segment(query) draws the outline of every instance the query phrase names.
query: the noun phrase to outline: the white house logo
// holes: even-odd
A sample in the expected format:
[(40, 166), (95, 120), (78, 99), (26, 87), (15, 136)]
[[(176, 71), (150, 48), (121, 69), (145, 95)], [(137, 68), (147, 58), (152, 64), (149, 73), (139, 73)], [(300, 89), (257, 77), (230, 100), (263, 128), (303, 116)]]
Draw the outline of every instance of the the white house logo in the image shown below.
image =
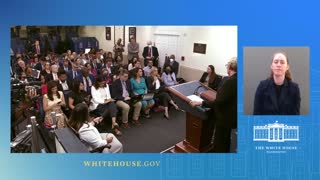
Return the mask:
[(268, 124), (263, 126), (254, 126), (253, 129), (253, 141), (259, 141), (276, 142), (295, 141), (299, 141), (299, 126), (290, 126), (283, 124), (278, 123), (278, 121), (276, 121), (276, 122), (272, 124)]

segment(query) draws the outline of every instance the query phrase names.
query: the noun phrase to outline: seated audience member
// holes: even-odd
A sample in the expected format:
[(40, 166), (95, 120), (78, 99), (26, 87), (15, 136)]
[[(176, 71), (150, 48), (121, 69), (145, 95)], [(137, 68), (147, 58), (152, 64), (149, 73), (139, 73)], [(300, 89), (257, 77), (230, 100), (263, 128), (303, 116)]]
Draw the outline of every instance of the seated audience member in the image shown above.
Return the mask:
[(78, 80), (75, 80), (73, 84), (73, 88), (71, 94), (70, 94), (68, 104), (70, 109), (73, 110), (76, 105), (80, 103), (90, 104), (89, 100), (89, 96), (84, 90), (84, 86), (82, 82)]
[(75, 63), (77, 66), (79, 70), (81, 70), (83, 66), (82, 61), (80, 57), (77, 57)]
[(153, 64), (152, 60), (148, 60), (147, 62), (147, 66), (146, 66), (143, 68), (144, 74), (146, 77), (150, 76), (150, 73), (153, 66)]
[(114, 75), (113, 76), (113, 80), (119, 79), (119, 75), (120, 71), (121, 71), (125, 68), (121, 65), (117, 66), (117, 70), (116, 68)]
[(171, 70), (176, 74), (174, 75), (178, 76), (179, 67), (179, 63), (175, 60), (175, 55), (171, 55), (168, 59), (165, 60), (164, 67), (163, 69), (169, 65), (171, 65)]
[(118, 153), (123, 151), (123, 147), (120, 141), (111, 133), (99, 133), (97, 129), (93, 126), (101, 122), (102, 118), (98, 117), (89, 122), (89, 118), (88, 107), (86, 104), (80, 103), (75, 106), (75, 107), (72, 112), (69, 123), (72, 128), (79, 134), (79, 137), (84, 143), (88, 148), (89, 151), (108, 145), (110, 145), (110, 148), (106, 147), (105, 149), (104, 147), (103, 153)]
[(218, 75), (215, 73), (215, 69), (213, 65), (209, 65), (207, 68), (207, 72), (204, 72), (200, 80), (201, 83), (203, 83), (209, 87), (214, 90), (217, 90), (222, 79), (222, 76)]
[[(133, 98), (141, 97), (141, 95), (143, 95), (147, 93), (147, 88), (145, 79), (142, 77), (143, 73), (143, 70), (140, 68), (135, 68), (135, 72), (134, 76), (130, 79), (131, 85), (132, 83)], [(151, 117), (149, 113), (151, 108), (154, 106), (154, 100), (152, 99), (148, 99), (150, 100), (143, 100), (141, 101), (144, 114), (146, 118), (150, 118)]]
[(30, 62), (30, 66), (35, 69), (35, 66), (39, 63), (39, 59), (37, 55), (34, 55), (34, 58), (29, 60), (32, 62)]
[(81, 64), (84, 65), (87, 63), (89, 63), (88, 59), (87, 58), (85, 53), (80, 53)]
[(82, 74), (78, 75), (76, 79), (83, 83), (84, 87), (84, 91), (88, 93), (90, 96), (91, 92), (91, 88), (94, 82), (94, 77), (91, 73), (90, 75), (89, 72), (87, 68), (85, 67), (83, 67), (81, 71), (81, 73)]
[(115, 62), (114, 66), (124, 65), (123, 64), (123, 60), (120, 55), (116, 56), (115, 57)]
[(108, 70), (104, 68), (103, 70), (102, 68), (101, 74), (105, 79), (106, 83), (110, 85), (111, 83), (112, 85), (112, 76), (111, 78)]
[(45, 62), (43, 70), (39, 73), (42, 75), (46, 78), (48, 74), (49, 76), (51, 74), (51, 70), (50, 63), (49, 62)]
[[(45, 69), (45, 65), (47, 61), (44, 57), (40, 57), (40, 62), (36, 64), (34, 68), (40, 71), (44, 70)], [(49, 70), (50, 68), (50, 63), (49, 65)]]
[(66, 71), (62, 70), (60, 71), (58, 71), (58, 79), (59, 77), (58, 84), (58, 90), (61, 91), (67, 91), (72, 90), (72, 81), (68, 80), (67, 77)]
[[(129, 71), (129, 78), (132, 79), (130, 78), (134, 77), (135, 73), (136, 73), (136, 69), (139, 68), (141, 68), (141, 62), (138, 60), (136, 60), (132, 69), (130, 70)], [(142, 76), (144, 76), (144, 73), (142, 72), (143, 73)]]
[[(50, 81), (47, 85), (47, 95), (46, 93), (43, 97), (43, 109), (45, 113), (45, 123), (49, 126), (53, 125), (55, 122), (57, 126), (57, 128), (63, 128), (66, 126), (66, 122), (67, 118), (65, 114), (63, 112), (61, 108), (62, 106), (64, 107), (66, 106), (63, 93), (60, 91), (58, 91), (57, 84), (58, 83), (54, 81)], [(56, 117), (56, 123), (52, 118), (51, 112), (55, 112), (57, 116)]]
[(66, 71), (64, 72), (67, 72), (72, 69), (70, 64), (69, 63), (68, 59), (64, 59), (62, 64), (63, 65), (59, 66), (59, 70), (63, 70), (62, 69)]
[(72, 80), (76, 79), (77, 76), (81, 74), (81, 71), (80, 71), (75, 63), (72, 63), (72, 69), (67, 72), (68, 79), (71, 81), (74, 81)]
[(110, 75), (113, 75), (114, 71), (114, 67), (112, 65), (112, 58), (111, 60), (110, 58), (106, 60), (105, 69), (107, 69)]
[(117, 66), (118, 65), (116, 61), (115, 62), (115, 58), (113, 58), (113, 56), (112, 52), (108, 52), (106, 55), (105, 59), (108, 60), (110, 59), (112, 63), (110, 63), (114, 66)]
[(96, 58), (94, 56), (91, 62), (93, 63), (91, 63), (92, 71), (94, 71), (94, 69), (97, 73), (98, 75), (99, 71), (103, 68), (102, 67), (101, 63), (96, 62), (99, 60)]
[(48, 82), (52, 80), (57, 81), (59, 80), (58, 76), (57, 72), (58, 74), (58, 66), (54, 64), (55, 65), (51, 65), (51, 74), (47, 75), (46, 78), (47, 83)]
[(63, 65), (61, 63), (60, 65), (59, 58), (57, 56), (53, 55), (52, 58), (51, 65), (53, 65), (54, 64), (58, 66), (58, 70), (60, 67), (61, 66)]
[(44, 76), (42, 75), (40, 75), (41, 87), (41, 93), (37, 93), (43, 95), (47, 93), (47, 83)]
[(89, 74), (92, 74), (94, 77), (97, 76), (97, 70), (93, 69), (92, 68), (90, 63), (87, 63), (83, 66), (86, 67), (88, 70)]
[(167, 92), (163, 82), (160, 77), (158, 73), (158, 68), (156, 67), (152, 67), (149, 78), (148, 76), (147, 79), (147, 83), (149, 92), (154, 93), (154, 98), (158, 98), (160, 101), (160, 103), (165, 109), (164, 117), (169, 120), (168, 107), (170, 102), (177, 110), (179, 109), (177, 105), (175, 104), (170, 96)]
[(115, 134), (120, 136), (121, 134), (118, 124), (116, 122), (117, 108), (114, 102), (115, 100), (111, 98), (110, 92), (108, 83), (107, 85), (103, 76), (98, 76), (95, 80), (94, 86), (91, 87), (91, 91), (92, 97), (90, 107), (90, 111), (95, 111), (95, 113), (103, 117), (104, 121), (105, 120), (109, 117), (111, 117), (112, 121), (112, 128)]
[(179, 84), (176, 79), (176, 75), (172, 70), (172, 69), (171, 65), (167, 65), (165, 68), (163, 73), (162, 74), (161, 78), (163, 81), (166, 87), (167, 85), (167, 87)]
[(128, 79), (128, 71), (126, 70), (121, 70), (119, 73), (119, 79), (115, 80), (112, 85), (112, 96), (116, 101), (116, 106), (122, 110), (122, 117), (123, 127), (125, 128), (129, 128), (128, 119), (130, 108), (130, 103), (134, 109), (133, 115), (132, 119), (134, 124), (138, 125), (140, 124), (139, 119), (139, 117), (142, 105), (140, 101), (139, 101), (132, 103), (130, 102), (131, 98), (130, 97), (132, 92), (131, 88), (131, 84), (129, 80)]
[(128, 64), (128, 68), (127, 68), (130, 73), (130, 69), (131, 71), (134, 67), (135, 62), (139, 59), (135, 56), (133, 58), (129, 60)]
[(27, 66), (23, 60), (22, 61), (21, 57), (19, 57), (17, 62), (17, 66), (18, 65), (16, 69), (15, 74), (17, 74), (17, 76), (21, 76), (24, 72), (25, 76), (27, 73)]

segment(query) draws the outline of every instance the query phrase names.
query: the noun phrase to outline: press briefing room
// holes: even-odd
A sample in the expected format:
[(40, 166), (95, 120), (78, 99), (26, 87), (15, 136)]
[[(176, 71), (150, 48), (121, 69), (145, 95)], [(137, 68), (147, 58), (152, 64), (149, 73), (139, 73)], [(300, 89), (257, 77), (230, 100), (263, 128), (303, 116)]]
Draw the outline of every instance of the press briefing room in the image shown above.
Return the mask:
[(121, 26), (11, 26), (10, 58), (11, 106), (11, 136), (10, 141), (11, 153), (237, 153), (237, 26), (136, 26), (125, 25)]

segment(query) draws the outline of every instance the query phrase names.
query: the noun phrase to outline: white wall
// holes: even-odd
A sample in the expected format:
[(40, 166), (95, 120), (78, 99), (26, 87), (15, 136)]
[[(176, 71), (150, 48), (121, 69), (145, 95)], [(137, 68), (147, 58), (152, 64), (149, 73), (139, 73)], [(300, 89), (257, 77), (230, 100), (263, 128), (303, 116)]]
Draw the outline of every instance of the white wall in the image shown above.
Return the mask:
[[(226, 70), (225, 65), (230, 58), (237, 56), (237, 26), (135, 26), (137, 29), (137, 41), (140, 45), (140, 49), (139, 56), (141, 56), (143, 48), (148, 40), (154, 41), (154, 37), (155, 33), (171, 34), (178, 35), (179, 37), (176, 59), (180, 64), (180, 65), (205, 71), (208, 65), (210, 64), (214, 65), (217, 73), (219, 74), (226, 75)], [(105, 26), (86, 26), (80, 28), (80, 36), (96, 37), (99, 41), (99, 47), (107, 51), (112, 51), (114, 43), (113, 35), (114, 27), (110, 25), (112, 34), (110, 42), (105, 39)], [(206, 54), (193, 53), (193, 43), (202, 43), (207, 44)], [(125, 46), (128, 42), (128, 28), (135, 25), (127, 25), (125, 31)], [(181, 61), (181, 56), (185, 56), (185, 61)], [(125, 54), (127, 53), (127, 49), (125, 47)]]
[[(226, 75), (226, 70), (225, 65), (231, 57), (237, 57), (237, 26), (156, 26), (152, 28), (154, 32), (172, 34), (179, 35), (178, 50), (177, 49), (176, 59), (182, 66), (186, 66), (192, 68), (203, 70), (205, 71), (208, 65), (210, 64), (214, 65), (217, 73), (220, 74)], [(207, 45), (206, 54), (193, 53), (193, 43), (203, 43)], [(181, 57), (182, 56), (186, 57), (184, 61), (180, 61)]]
[(106, 40), (105, 29), (106, 26), (84, 26), (79, 28), (79, 36), (82, 37), (96, 37), (99, 42), (99, 47), (100, 49), (104, 49), (106, 51), (111, 51), (113, 50), (114, 42), (114, 35), (113, 37), (114, 26), (110, 26), (111, 28), (111, 40)]

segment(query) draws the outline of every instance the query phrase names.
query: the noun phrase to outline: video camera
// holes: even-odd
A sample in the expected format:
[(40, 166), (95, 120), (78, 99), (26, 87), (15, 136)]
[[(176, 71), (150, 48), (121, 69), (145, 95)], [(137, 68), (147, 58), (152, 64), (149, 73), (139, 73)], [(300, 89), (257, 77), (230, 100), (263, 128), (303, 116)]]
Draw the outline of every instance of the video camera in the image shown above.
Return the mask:
[(19, 79), (12, 79), (11, 82), (11, 99), (12, 103), (19, 103), (20, 101), (25, 99), (25, 95), (30, 96), (36, 96), (37, 93), (40, 88), (41, 84), (42, 84), (41, 81), (32, 81), (28, 82), (22, 81), (24, 82), (17, 80)]

